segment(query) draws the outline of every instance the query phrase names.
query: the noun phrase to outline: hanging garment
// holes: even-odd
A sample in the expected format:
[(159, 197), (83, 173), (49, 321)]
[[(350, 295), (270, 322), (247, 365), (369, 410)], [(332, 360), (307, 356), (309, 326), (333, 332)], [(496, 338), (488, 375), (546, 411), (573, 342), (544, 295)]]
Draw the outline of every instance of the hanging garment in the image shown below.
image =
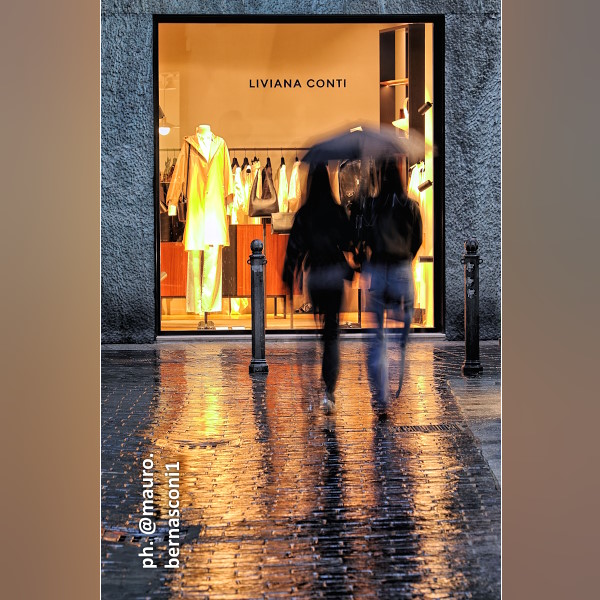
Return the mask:
[(410, 173), (409, 177), (407, 194), (410, 199), (420, 203), (420, 194), (418, 187), (423, 182), (424, 172), (424, 163), (417, 163), (410, 168)]
[(292, 167), (292, 169), (288, 189), (288, 208), (290, 212), (296, 212), (300, 207), (302, 203), (302, 196), (300, 176), (300, 161), (295, 161)]
[(245, 202), (244, 195), (244, 191), (242, 181), (242, 170), (239, 166), (234, 169), (234, 196), (233, 201), (231, 204), (231, 224), (240, 224), (240, 217), (244, 217), (244, 206)]
[(249, 164), (241, 170), (242, 204), (238, 213), (238, 224), (248, 224), (248, 211), (250, 192), (253, 183), (252, 176), (252, 169)]
[[(234, 193), (234, 184), (227, 145), (223, 139), (213, 133), (208, 157), (203, 155), (196, 136), (187, 136), (180, 151), (167, 196), (167, 204), (176, 206), (181, 192), (187, 195), (188, 201), (187, 217), (183, 240), (185, 251), (203, 250), (210, 246), (229, 245), (229, 236), (226, 215), (226, 203), (231, 200)], [(187, 166), (189, 156), (189, 173)]]
[[(429, 187), (419, 192), (419, 202), (424, 223), (428, 225), (433, 222), (432, 208), (433, 204), (433, 188)], [(431, 242), (431, 236), (429, 235), (429, 225), (424, 228), (424, 236), (422, 252), (423, 255), (432, 255), (433, 249)], [(418, 185), (425, 183), (429, 178), (427, 174), (427, 168), (426, 164), (423, 160), (420, 164)]]
[(280, 212), (288, 212), (288, 183), (287, 179), (286, 166), (283, 162), (278, 169), (276, 178), (277, 182), (277, 193), (279, 209)]
[[(423, 223), (422, 232), (422, 245), (417, 255), (429, 255), (431, 252), (428, 230), (429, 217), (426, 199), (426, 192), (420, 192), (418, 188), (426, 179), (425, 172), (425, 163), (422, 161), (410, 167), (407, 195), (410, 199), (415, 201), (419, 204)], [(424, 265), (417, 259), (413, 264), (413, 271), (415, 283), (415, 307), (424, 308), (426, 304), (427, 292), (427, 279), (424, 275)]]
[[(257, 184), (256, 195), (257, 199), (262, 197), (262, 188), (261, 165), (260, 160), (252, 161), (251, 170), (246, 180), (247, 186), (247, 201), (245, 207), (245, 214), (248, 215), (249, 207), (249, 202), (253, 184), (256, 178), (258, 178)], [(261, 217), (247, 217), (246, 223), (251, 224), (261, 224)]]

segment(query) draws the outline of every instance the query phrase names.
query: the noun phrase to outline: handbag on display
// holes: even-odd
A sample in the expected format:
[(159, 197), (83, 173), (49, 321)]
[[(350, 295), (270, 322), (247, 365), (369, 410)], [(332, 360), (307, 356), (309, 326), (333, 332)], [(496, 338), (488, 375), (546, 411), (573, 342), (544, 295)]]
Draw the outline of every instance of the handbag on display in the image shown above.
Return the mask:
[(182, 191), (178, 200), (177, 207), (177, 215), (179, 222), (184, 223), (186, 222), (187, 212), (187, 207), (188, 203), (186, 195)]
[(186, 194), (182, 191), (180, 194), (177, 205), (177, 215), (179, 222), (186, 223), (188, 202), (189, 178), (189, 164), (192, 147), (189, 145), (187, 161), (186, 180)]
[(258, 183), (258, 178), (261, 177), (261, 173), (257, 170), (250, 193), (248, 212), (248, 217), (269, 217), (273, 214), (279, 212), (279, 208), (278, 204), (277, 195), (274, 185), (270, 177), (266, 177), (265, 180), (268, 186), (268, 193), (263, 189), (263, 195), (271, 194), (269, 198), (263, 199), (256, 198), (256, 194)]
[(291, 231), (296, 213), (297, 212), (279, 212), (271, 215), (271, 224), (273, 233), (285, 234), (289, 234)]

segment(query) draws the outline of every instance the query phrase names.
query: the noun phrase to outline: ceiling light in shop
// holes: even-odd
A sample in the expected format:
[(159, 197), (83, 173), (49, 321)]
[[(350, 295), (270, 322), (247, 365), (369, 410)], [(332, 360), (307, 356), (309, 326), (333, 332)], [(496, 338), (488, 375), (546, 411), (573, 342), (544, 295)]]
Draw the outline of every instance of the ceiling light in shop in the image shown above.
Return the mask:
[(404, 107), (399, 109), (399, 118), (391, 123), (403, 131), (407, 132), (409, 129), (408, 101), (408, 98), (405, 99)]
[(160, 105), (159, 106), (159, 135), (168, 135), (173, 125), (166, 120), (165, 114)]

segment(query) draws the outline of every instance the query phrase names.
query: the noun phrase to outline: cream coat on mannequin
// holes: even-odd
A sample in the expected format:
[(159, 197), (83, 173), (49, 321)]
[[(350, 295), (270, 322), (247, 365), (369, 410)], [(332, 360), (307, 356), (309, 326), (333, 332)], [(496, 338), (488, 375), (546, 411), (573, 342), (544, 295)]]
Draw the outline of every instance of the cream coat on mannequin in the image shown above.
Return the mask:
[[(194, 313), (221, 311), (222, 263), (222, 246), (229, 246), (229, 234), (226, 212), (226, 204), (233, 198), (234, 186), (228, 149), (223, 139), (211, 132), (210, 127), (202, 124), (196, 131), (196, 135), (185, 137), (176, 165), (167, 195), (167, 204), (176, 207), (180, 194), (185, 193), (188, 199), (187, 216), (183, 239), (184, 248), (188, 253), (188, 278), (186, 298), (187, 310)], [(201, 251), (205, 255), (200, 259)]]
[[(196, 135), (198, 143), (198, 149), (207, 160), (209, 159), (212, 139), (212, 133), (210, 125), (206, 124), (201, 124), (196, 127)], [(169, 205), (169, 215), (173, 216), (177, 214), (176, 209), (176, 205)]]
[[(167, 193), (167, 204), (176, 207), (180, 193), (184, 192), (188, 198), (187, 219), (183, 242), (186, 250), (202, 250), (211, 245), (229, 246), (229, 235), (226, 214), (226, 204), (232, 200), (234, 192), (234, 182), (230, 164), (229, 152), (225, 140), (211, 132), (209, 145), (200, 146), (197, 135), (185, 137)], [(207, 146), (209, 150), (208, 154), (204, 156)]]

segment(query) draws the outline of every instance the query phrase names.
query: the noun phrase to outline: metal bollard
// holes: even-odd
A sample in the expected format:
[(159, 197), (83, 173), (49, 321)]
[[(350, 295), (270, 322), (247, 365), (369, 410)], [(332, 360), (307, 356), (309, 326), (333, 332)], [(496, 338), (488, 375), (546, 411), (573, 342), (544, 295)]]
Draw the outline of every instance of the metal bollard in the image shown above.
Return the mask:
[(465, 315), (464, 319), (465, 327), (465, 360), (462, 366), (462, 373), (467, 376), (477, 374), (483, 371), (479, 357), (479, 265), (482, 261), (479, 256), (478, 249), (478, 243), (476, 239), (472, 238), (465, 242), (465, 253), (461, 261), (465, 266)]
[(263, 242), (255, 239), (250, 244), (252, 252), (247, 262), (251, 265), (251, 312), (252, 334), (252, 358), (249, 368), (249, 373), (268, 373), (268, 366), (265, 356), (265, 299), (264, 276), (264, 266), (267, 262), (263, 252)]

